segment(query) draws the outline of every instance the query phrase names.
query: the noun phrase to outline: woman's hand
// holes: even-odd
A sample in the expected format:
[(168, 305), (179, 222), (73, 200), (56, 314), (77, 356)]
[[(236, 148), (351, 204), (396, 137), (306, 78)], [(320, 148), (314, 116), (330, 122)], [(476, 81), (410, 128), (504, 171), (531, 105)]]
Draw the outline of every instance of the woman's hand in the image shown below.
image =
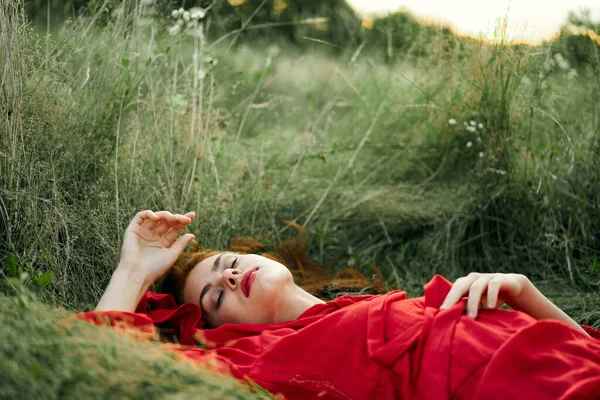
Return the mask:
[(195, 216), (195, 212), (189, 212), (184, 215), (171, 213), (167, 211), (161, 211), (155, 212), (148, 210), (137, 213), (129, 225), (125, 232), (119, 267), (136, 273), (150, 285), (166, 272), (178, 258), (194, 235), (186, 234), (175, 240), (177, 236), (186, 226), (192, 222)]
[(190, 234), (186, 234), (175, 240), (177, 236), (195, 217), (195, 213), (191, 212), (184, 215), (175, 214), (165, 211), (153, 212), (148, 210), (139, 212), (130, 223), (125, 232), (122, 250), (119, 265), (115, 270), (107, 287), (96, 308), (97, 311), (116, 310), (134, 312), (141, 298), (150, 285), (156, 281), (173, 264), (189, 242), (194, 236)]
[(463, 296), (468, 294), (467, 309), (467, 316), (475, 318), (480, 307), (486, 309), (494, 309), (505, 303), (515, 310), (523, 312), (538, 320), (549, 319), (559, 321), (588, 336), (589, 336), (581, 326), (555, 305), (538, 290), (525, 275), (517, 274), (503, 274), (499, 273), (493, 274), (472, 273), (467, 276), (457, 279), (441, 306), (440, 310), (446, 309), (457, 303)]
[(523, 293), (523, 289), (530, 283), (526, 276), (519, 274), (506, 274), (496, 273), (490, 274), (476, 273), (472, 273), (467, 276), (457, 279), (440, 308), (442, 310), (450, 307), (455, 304), (464, 296), (468, 294), (467, 309), (467, 315), (473, 318), (477, 317), (478, 308), (491, 309), (496, 309), (506, 302), (510, 305), (515, 302), (519, 296)]

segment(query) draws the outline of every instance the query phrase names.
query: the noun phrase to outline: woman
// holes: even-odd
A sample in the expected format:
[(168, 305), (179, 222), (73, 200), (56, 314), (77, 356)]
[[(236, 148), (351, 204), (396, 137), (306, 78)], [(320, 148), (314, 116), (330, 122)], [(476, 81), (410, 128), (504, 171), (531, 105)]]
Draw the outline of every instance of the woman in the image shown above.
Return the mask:
[[(164, 283), (185, 304), (178, 306), (171, 295), (157, 295), (146, 290), (175, 263), (194, 235), (188, 234), (175, 238), (194, 219), (194, 212), (176, 216), (168, 212), (143, 211), (137, 214), (126, 231), (120, 262), (95, 312), (79, 314), (79, 318), (95, 323), (107, 317), (120, 322), (127, 320), (141, 332), (152, 333), (153, 323), (166, 323), (178, 327), (180, 343), (188, 346), (198, 340), (206, 349), (181, 347), (177, 351), (191, 360), (205, 363), (209, 360), (222, 371), (227, 371), (239, 379), (252, 380), (273, 393), (282, 393), (286, 398), (383, 399), (393, 398), (456, 399), (496, 399), (517, 398), (554, 399), (600, 399), (600, 332), (577, 324), (542, 295), (525, 276), (516, 274), (471, 274), (451, 284), (438, 275), (426, 285), (424, 297), (407, 300), (404, 292), (395, 291), (384, 295), (344, 296), (326, 303), (296, 285), (290, 271), (274, 259), (252, 254), (201, 252), (183, 257)], [(503, 302), (518, 311), (496, 310)], [(205, 324), (213, 329), (199, 330)], [(147, 312), (149, 302), (154, 308)]]

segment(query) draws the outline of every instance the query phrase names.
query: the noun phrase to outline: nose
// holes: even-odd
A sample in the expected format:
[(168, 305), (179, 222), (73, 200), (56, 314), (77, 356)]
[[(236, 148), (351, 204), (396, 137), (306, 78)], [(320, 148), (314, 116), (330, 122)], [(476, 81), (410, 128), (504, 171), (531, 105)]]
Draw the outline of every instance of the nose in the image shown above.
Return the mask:
[(228, 268), (223, 272), (222, 277), (225, 283), (230, 289), (234, 290), (239, 286), (239, 282), (241, 278), (242, 275), (240, 270), (236, 269)]

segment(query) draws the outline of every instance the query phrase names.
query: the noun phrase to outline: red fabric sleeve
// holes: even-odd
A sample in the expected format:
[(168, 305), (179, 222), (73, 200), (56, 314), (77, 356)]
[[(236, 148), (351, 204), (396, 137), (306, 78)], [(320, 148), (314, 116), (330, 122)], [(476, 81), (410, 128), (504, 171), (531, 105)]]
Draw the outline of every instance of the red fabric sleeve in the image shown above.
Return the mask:
[(95, 311), (83, 312), (61, 321), (57, 326), (58, 329), (72, 326), (69, 321), (73, 319), (84, 321), (96, 326), (108, 326), (117, 331), (127, 331), (143, 339), (150, 340), (154, 338), (157, 332), (156, 325), (161, 324), (179, 328), (179, 343), (186, 346), (196, 346), (195, 335), (197, 330), (202, 328), (201, 311), (198, 305), (193, 303), (186, 303), (179, 306), (171, 294), (159, 294), (148, 291), (143, 296), (136, 308), (136, 312), (117, 311), (113, 310), (107, 311)]
[(201, 309), (196, 303), (186, 303), (179, 306), (171, 294), (159, 294), (149, 291), (144, 294), (136, 309), (136, 313), (140, 313), (145, 315), (154, 323), (163, 324), (167, 324), (173, 327), (178, 327), (180, 333), (179, 342), (183, 345), (190, 346), (194, 346), (196, 343), (194, 336), (197, 330), (202, 328), (204, 324), (201, 318)]
[(109, 327), (116, 332), (124, 332), (141, 340), (153, 340), (158, 338), (157, 325), (164, 324), (179, 328), (180, 335), (179, 341), (184, 347), (174, 343), (163, 343), (163, 348), (179, 355), (185, 360), (200, 364), (204, 367), (215, 372), (227, 374), (242, 378), (231, 361), (216, 352), (195, 348), (195, 335), (202, 326), (200, 307), (193, 303), (187, 303), (179, 306), (171, 294), (159, 294), (147, 291), (144, 295), (136, 308), (136, 312), (118, 311), (113, 310), (107, 311), (96, 311), (82, 312), (60, 321), (56, 326), (57, 331), (64, 333), (65, 329), (71, 328), (76, 320), (82, 321), (98, 327)]

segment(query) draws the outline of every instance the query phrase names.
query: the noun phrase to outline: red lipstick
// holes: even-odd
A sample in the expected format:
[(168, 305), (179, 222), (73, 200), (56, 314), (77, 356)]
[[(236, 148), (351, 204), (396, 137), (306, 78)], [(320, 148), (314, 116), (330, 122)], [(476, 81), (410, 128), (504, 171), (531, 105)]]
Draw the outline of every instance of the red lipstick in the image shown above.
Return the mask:
[(258, 267), (254, 267), (244, 273), (240, 284), (241, 289), (243, 293), (246, 297), (249, 297), (250, 291), (250, 289), (256, 277), (256, 271), (260, 268)]

